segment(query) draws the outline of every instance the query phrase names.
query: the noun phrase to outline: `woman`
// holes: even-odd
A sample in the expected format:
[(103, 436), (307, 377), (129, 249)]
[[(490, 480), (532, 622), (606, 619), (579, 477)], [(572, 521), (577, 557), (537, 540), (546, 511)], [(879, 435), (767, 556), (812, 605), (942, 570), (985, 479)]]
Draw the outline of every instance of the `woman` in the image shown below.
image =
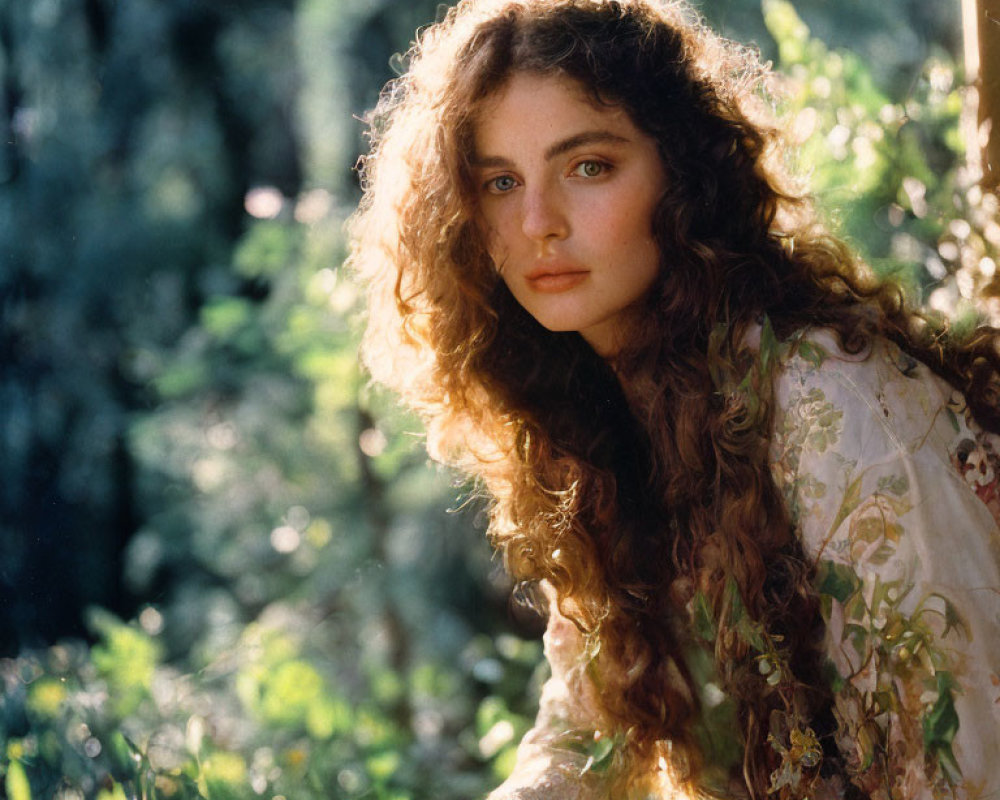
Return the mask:
[(898, 288), (875, 281), (842, 244), (824, 231), (782, 170), (781, 138), (760, 97), (767, 75), (751, 55), (711, 34), (681, 4), (642, 0), (471, 0), (423, 33), (406, 74), (389, 87), (372, 119), (372, 154), (363, 165), (366, 195), (353, 224), (353, 264), (370, 286), (370, 315), (364, 353), (374, 377), (398, 389), (426, 417), (430, 453), (479, 477), (492, 499), (490, 535), (514, 577), (540, 582), (551, 602), (547, 652), (553, 669), (536, 726), (520, 746), (518, 767), (494, 798), (675, 796), (936, 798), (993, 796), (1000, 787), (990, 761), (1000, 754), (1000, 579), (991, 433), (1000, 430), (994, 392), (1000, 358), (991, 329), (958, 338), (906, 308)]

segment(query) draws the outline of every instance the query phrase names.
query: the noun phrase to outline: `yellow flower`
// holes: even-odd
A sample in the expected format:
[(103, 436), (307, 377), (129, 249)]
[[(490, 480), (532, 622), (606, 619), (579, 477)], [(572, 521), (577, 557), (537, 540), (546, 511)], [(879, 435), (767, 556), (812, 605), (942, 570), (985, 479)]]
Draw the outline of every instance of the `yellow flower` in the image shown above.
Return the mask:
[(790, 733), (790, 746), (789, 754), (792, 760), (806, 768), (811, 769), (818, 766), (822, 759), (822, 751), (816, 735), (810, 727), (804, 729), (794, 728)]

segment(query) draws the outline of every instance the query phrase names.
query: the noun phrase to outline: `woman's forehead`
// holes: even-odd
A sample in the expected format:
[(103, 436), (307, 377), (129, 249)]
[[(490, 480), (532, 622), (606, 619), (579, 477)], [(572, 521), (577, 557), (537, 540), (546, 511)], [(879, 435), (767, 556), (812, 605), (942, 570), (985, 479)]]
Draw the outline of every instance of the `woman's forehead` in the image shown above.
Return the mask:
[(624, 137), (635, 133), (635, 127), (630, 117), (621, 106), (597, 103), (579, 82), (560, 74), (517, 73), (483, 102), (474, 119), (474, 137), (477, 150), (512, 135), (521, 139), (544, 140), (549, 133), (558, 131), (565, 134), (569, 128), (578, 132), (595, 129), (607, 130)]
[(601, 100), (595, 91), (582, 81), (560, 69), (546, 71), (532, 70), (514, 70), (476, 104), (472, 119), (477, 126), (485, 119), (495, 114), (504, 106), (509, 110), (512, 105), (528, 107), (544, 99), (548, 101), (558, 100), (562, 105), (571, 105), (577, 108), (581, 114), (591, 115), (595, 114), (615, 115), (627, 113), (620, 104), (611, 99)]

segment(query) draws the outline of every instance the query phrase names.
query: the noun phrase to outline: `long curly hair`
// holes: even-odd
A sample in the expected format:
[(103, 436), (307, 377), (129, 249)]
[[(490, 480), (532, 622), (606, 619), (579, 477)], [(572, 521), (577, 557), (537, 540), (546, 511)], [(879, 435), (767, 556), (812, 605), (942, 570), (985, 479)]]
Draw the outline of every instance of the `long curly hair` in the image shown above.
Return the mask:
[[(908, 308), (900, 288), (874, 279), (848, 248), (819, 225), (808, 199), (785, 171), (787, 149), (770, 111), (767, 72), (754, 53), (717, 37), (681, 2), (649, 0), (462, 0), (414, 44), (406, 73), (388, 86), (371, 118), (372, 153), (360, 164), (365, 195), (352, 223), (352, 265), (368, 285), (369, 319), (362, 353), (370, 371), (424, 415), (430, 453), (479, 477), (492, 499), (490, 536), (515, 578), (551, 583), (561, 608), (588, 637), (607, 732), (622, 736), (621, 786), (639, 785), (663, 763), (693, 787), (703, 772), (700, 699), (691, 664), (700, 637), (709, 639), (716, 680), (734, 704), (745, 756), (735, 769), (752, 797), (764, 798), (777, 757), (768, 739), (775, 713), (812, 726), (825, 750), (824, 775), (841, 769), (830, 738), (830, 697), (819, 672), (820, 617), (810, 571), (767, 463), (772, 413), (766, 380), (752, 400), (736, 387), (755, 363), (754, 333), (764, 324), (782, 339), (808, 326), (830, 326), (848, 351), (861, 352), (875, 335), (889, 337), (963, 391), (982, 425), (997, 430), (995, 379), (999, 364), (995, 332), (981, 328), (960, 341), (941, 325)], [(513, 298), (492, 264), (477, 217), (477, 193), (471, 165), (476, 114), (515, 72), (562, 75), (578, 82), (598, 104), (618, 105), (656, 143), (668, 180), (652, 221), (663, 267), (612, 364), (600, 357), (576, 334), (544, 330)], [(768, 682), (758, 669), (762, 648), (780, 657), (783, 680)], [(709, 624), (692, 624), (699, 608)]]

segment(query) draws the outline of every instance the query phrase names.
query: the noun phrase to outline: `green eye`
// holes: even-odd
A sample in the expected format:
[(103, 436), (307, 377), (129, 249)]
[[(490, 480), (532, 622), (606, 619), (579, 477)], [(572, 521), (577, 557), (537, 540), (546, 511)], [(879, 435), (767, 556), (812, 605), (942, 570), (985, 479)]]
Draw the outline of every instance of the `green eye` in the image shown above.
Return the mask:
[(605, 171), (606, 167), (602, 162), (591, 160), (579, 163), (574, 170), (575, 173), (583, 177), (592, 178), (600, 176)]

